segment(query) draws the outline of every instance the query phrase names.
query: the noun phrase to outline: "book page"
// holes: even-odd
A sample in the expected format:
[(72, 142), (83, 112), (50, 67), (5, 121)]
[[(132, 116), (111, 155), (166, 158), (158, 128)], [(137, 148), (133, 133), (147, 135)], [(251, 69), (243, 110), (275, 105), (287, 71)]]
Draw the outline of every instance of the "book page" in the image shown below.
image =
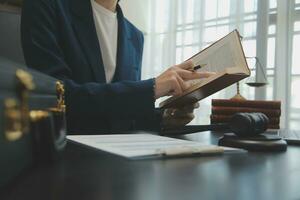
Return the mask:
[[(239, 81), (251, 75), (244, 53), (239, 36), (238, 30), (235, 30), (230, 33), (224, 37), (212, 44), (189, 59), (194, 62), (195, 66), (200, 65), (199, 71), (206, 72), (215, 72), (216, 74), (211, 76), (207, 78), (203, 78), (195, 80), (188, 82), (192, 85), (186, 89), (181, 95), (173, 96), (161, 102), (159, 106), (162, 107), (178, 106), (182, 106), (187, 103), (192, 103), (198, 100), (198, 101)], [(183, 97), (188, 96), (187, 99)]]
[[(241, 53), (240, 42), (238, 36), (233, 31), (232, 33), (216, 43), (215, 43), (203, 51), (191, 58), (195, 66), (200, 65), (202, 68), (196, 71), (203, 72), (208, 72), (223, 73), (228, 72), (232, 73), (233, 72), (243, 72), (247, 68), (244, 57)], [(205, 78), (200, 80), (195, 80), (191, 81), (192, 85), (198, 84), (205, 81)]]
[[(226, 43), (214, 52), (213, 51), (209, 53), (206, 57), (196, 56), (192, 59), (195, 66), (199, 65), (203, 67), (202, 68), (196, 71), (203, 72), (214, 72), (217, 74), (226, 72), (226, 69), (229, 68), (236, 66), (235, 59), (234, 61), (232, 48), (230, 44), (231, 43)], [(201, 79), (188, 81), (193, 85), (199, 85), (205, 82), (207, 79), (203, 78)]]
[(192, 59), (195, 65), (199, 65), (203, 67), (197, 71), (203, 71), (214, 72), (218, 73), (219, 72), (225, 72), (227, 68), (229, 68), (237, 66), (237, 65), (233, 56), (234, 53), (230, 44), (231, 43), (227, 43), (222, 46), (214, 52), (210, 52), (206, 57), (200, 57), (197, 56), (193, 58)]
[(197, 142), (190, 141), (166, 137), (148, 134), (122, 134), (120, 135), (89, 135), (67, 136), (68, 139), (89, 146), (93, 147), (97, 149), (128, 158), (140, 158), (169, 156), (180, 155), (203, 154), (215, 154), (222, 153), (225, 151), (229, 152), (237, 150), (237, 149), (228, 148), (211, 145), (204, 144)]

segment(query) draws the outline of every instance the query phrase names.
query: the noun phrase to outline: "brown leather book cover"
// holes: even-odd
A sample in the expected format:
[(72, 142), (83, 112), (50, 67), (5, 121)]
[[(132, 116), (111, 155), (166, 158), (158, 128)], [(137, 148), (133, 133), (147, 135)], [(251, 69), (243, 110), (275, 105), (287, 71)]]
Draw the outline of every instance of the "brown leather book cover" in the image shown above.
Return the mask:
[(212, 109), (212, 114), (215, 115), (232, 115), (240, 112), (244, 112), (249, 113), (258, 112), (266, 114), (269, 117), (280, 117), (281, 113), (281, 110), (277, 109), (272, 109), (256, 108), (238, 107), (219, 107), (213, 106)]
[[(280, 129), (280, 120), (279, 118), (271, 118), (270, 123), (268, 125), (268, 129)], [(221, 119), (217, 119), (217, 121), (214, 115), (212, 116), (211, 114), (211, 124), (224, 123), (228, 123), (229, 121), (227, 119), (223, 121)], [(230, 115), (229, 117), (231, 117)], [(274, 121), (272, 120), (274, 119)]]
[(230, 85), (231, 85), (244, 78), (248, 76), (246, 75), (226, 74), (224, 74), (218, 78), (200, 87), (195, 88), (197, 89), (192, 88), (186, 91), (183, 96), (173, 97), (169, 99), (168, 99), (160, 104), (160, 107), (167, 108), (174, 107), (178, 107), (195, 103), (202, 99), (203, 99), (221, 90)]
[(217, 74), (208, 78), (194, 81), (193, 85), (185, 91), (179, 96), (175, 96), (171, 97), (160, 103), (160, 107), (163, 108), (178, 107), (194, 103), (211, 95), (249, 76), (250, 75), (250, 71), (247, 64), (243, 49), (240, 40), (238, 30), (233, 31), (221, 39), (214, 43), (188, 60), (192, 60), (195, 65), (202, 65), (203, 67), (198, 71), (205, 71), (214, 72)]
[(244, 107), (255, 108), (274, 109), (281, 109), (281, 101), (273, 101), (255, 100), (245, 100), (227, 99), (212, 99), (212, 106), (232, 107)]
[[(233, 115), (211, 115), (210, 118), (212, 123), (220, 123), (224, 122), (222, 123), (228, 122), (230, 121)], [(272, 124), (279, 124), (280, 122), (280, 118), (278, 117), (273, 117), (269, 118), (269, 123)]]

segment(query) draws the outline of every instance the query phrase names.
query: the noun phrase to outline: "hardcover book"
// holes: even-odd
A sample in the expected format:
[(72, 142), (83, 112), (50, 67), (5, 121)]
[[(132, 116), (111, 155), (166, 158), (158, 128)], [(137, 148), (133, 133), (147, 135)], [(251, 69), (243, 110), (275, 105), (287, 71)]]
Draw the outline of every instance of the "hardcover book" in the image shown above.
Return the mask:
[(281, 110), (279, 109), (266, 109), (260, 108), (242, 107), (234, 107), (212, 106), (212, 114), (225, 115), (232, 115), (240, 112), (249, 113), (258, 112), (263, 113), (269, 117), (280, 117), (281, 113)]
[(181, 106), (193, 103), (205, 98), (212, 94), (225, 88), (251, 75), (249, 70), (241, 43), (239, 34), (237, 30), (233, 31), (224, 37), (198, 53), (191, 58), (195, 66), (201, 65), (198, 71), (209, 72), (215, 72), (216, 74), (204, 79), (192, 81), (192, 86), (186, 90), (181, 95), (177, 96), (173, 96), (160, 103), (160, 107), (164, 108)]
[[(233, 115), (221, 115), (213, 114), (210, 116), (211, 122), (212, 123), (226, 123), (230, 121)], [(269, 124), (273, 124), (273, 125), (277, 124), (276, 125), (280, 123), (280, 118), (278, 117), (269, 117)]]
[(256, 100), (247, 100), (229, 99), (213, 99), (212, 102), (212, 106), (233, 107), (243, 107), (254, 108), (273, 109), (281, 109), (281, 101), (274, 101)]
[(232, 116), (237, 113), (243, 112), (250, 113), (257, 112), (264, 113), (269, 119), (269, 123), (268, 128), (271, 129), (279, 129), (280, 127), (281, 106), (281, 102), (279, 101), (254, 100), (227, 99), (212, 99), (212, 107), (210, 119), (211, 119), (211, 124), (218, 123), (226, 123), (230, 121)]

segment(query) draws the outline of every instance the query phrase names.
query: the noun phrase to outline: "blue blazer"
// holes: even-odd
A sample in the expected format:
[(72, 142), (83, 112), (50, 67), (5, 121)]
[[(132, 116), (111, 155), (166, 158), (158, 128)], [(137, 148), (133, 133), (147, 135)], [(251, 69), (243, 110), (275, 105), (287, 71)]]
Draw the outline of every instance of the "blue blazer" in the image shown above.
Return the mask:
[(101, 51), (96, 32), (90, 0), (26, 0), (23, 5), (21, 27), (22, 44), (26, 63), (30, 67), (65, 81), (66, 93), (67, 117), (68, 131), (72, 133), (97, 133), (104, 132), (108, 133), (136, 129), (158, 129), (161, 119), (161, 114), (155, 110), (154, 101), (154, 80), (152, 79), (141, 81), (141, 66), (143, 50), (143, 34), (123, 16), (121, 8), (117, 5), (118, 27), (118, 38), (117, 65), (113, 83), (106, 85), (106, 81)]

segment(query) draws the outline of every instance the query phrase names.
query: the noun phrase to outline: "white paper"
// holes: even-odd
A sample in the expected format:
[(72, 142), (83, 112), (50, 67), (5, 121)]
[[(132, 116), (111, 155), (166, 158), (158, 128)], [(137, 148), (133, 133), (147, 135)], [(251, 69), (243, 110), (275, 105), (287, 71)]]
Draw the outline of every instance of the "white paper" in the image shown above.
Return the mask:
[(121, 156), (128, 158), (143, 158), (152, 157), (192, 155), (197, 154), (201, 155), (214, 154), (221, 154), (227, 151), (229, 152), (236, 151), (236, 149), (230, 148), (226, 148), (213, 145), (202, 144), (202, 143), (172, 138), (160, 136), (149, 134), (123, 134), (119, 135), (85, 135), (67, 136), (68, 139), (100, 150)]

